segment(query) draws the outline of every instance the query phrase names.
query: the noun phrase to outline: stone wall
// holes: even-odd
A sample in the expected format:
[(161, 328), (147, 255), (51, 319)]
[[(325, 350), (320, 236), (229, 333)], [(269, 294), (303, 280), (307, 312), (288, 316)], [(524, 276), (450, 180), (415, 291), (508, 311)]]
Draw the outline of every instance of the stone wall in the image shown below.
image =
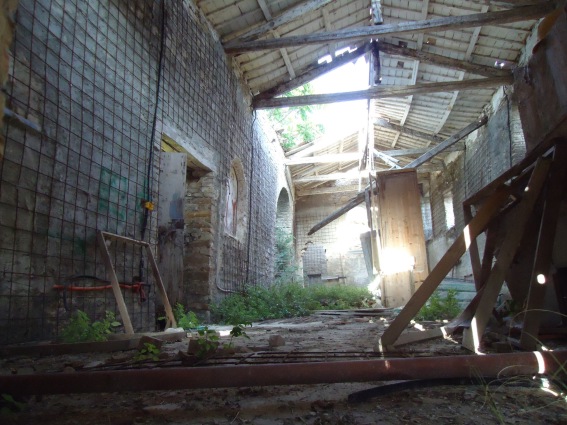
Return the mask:
[[(100, 318), (106, 310), (117, 311), (111, 291), (77, 292), (54, 290), (54, 285), (89, 286), (100, 284), (91, 277), (106, 278), (106, 272), (96, 245), (96, 230), (103, 230), (149, 241), (154, 247), (157, 242), (156, 215), (161, 211), (156, 199), (159, 186), (159, 154), (164, 136), (172, 140), (200, 166), (196, 175), (190, 161), (184, 217), (184, 302), (206, 312), (214, 298), (241, 288), (245, 283), (258, 284), (269, 282), (273, 274), (274, 231), (278, 193), (286, 184), (281, 163), (276, 157), (283, 154), (261, 121), (252, 115), (247, 99), (216, 35), (191, 1), (123, 1), (25, 0), (20, 2), (12, 51), (13, 65), (7, 88), (8, 104), (14, 111), (39, 123), (41, 134), (9, 123), (2, 134), (6, 139), (6, 155), (1, 163), (0, 228), (0, 342), (14, 342), (56, 337), (74, 310), (83, 308), (91, 318)], [(128, 283), (142, 279), (148, 300), (143, 302), (138, 292), (124, 291), (135, 330), (153, 330), (155, 325), (153, 279), (138, 249), (120, 246), (110, 248), (120, 281)], [(242, 163), (242, 222), (236, 239), (224, 231), (228, 176), (235, 159)], [(144, 208), (143, 201), (153, 201), (154, 212)]]

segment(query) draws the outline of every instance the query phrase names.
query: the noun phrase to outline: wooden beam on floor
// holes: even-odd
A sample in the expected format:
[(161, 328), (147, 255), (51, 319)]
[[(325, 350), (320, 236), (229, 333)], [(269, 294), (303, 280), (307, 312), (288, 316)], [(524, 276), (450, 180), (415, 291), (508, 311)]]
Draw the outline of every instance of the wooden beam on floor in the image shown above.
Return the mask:
[(482, 88), (496, 88), (505, 85), (511, 85), (513, 82), (513, 75), (503, 77), (483, 78), (420, 84), (405, 86), (377, 86), (364, 90), (342, 93), (337, 93), (263, 99), (253, 100), (252, 106), (256, 109), (279, 108), (341, 102), (357, 100), (398, 97), (403, 97), (418, 94), (426, 94), (442, 92), (448, 92), (468, 90), (474, 90)]
[(492, 219), (507, 202), (512, 190), (507, 186), (502, 186), (481, 206), (478, 212), (461, 233), (445, 254), (431, 271), (424, 281), (394, 320), (385, 331), (376, 347), (378, 351), (383, 351), (394, 344), (402, 332), (454, 266), (466, 251), (470, 242), (486, 229)]
[(480, 352), (481, 339), (492, 312), (507, 271), (517, 251), (523, 236), (525, 227), (528, 221), (532, 217), (532, 213), (548, 175), (551, 163), (551, 159), (544, 159), (540, 158), (537, 163), (527, 186), (528, 190), (517, 206), (512, 227), (514, 231), (507, 234), (498, 253), (497, 259), (484, 286), (484, 290), (475, 314), (471, 322), (471, 327), (463, 332), (462, 346), (474, 352)]
[(470, 14), (470, 15), (435, 18), (422, 21), (411, 21), (392, 24), (378, 25), (359, 28), (352, 28), (330, 32), (324, 32), (306, 35), (284, 37), (277, 39), (261, 40), (244, 42), (232, 41), (224, 44), (225, 52), (229, 54), (235, 54), (253, 51), (275, 49), (313, 44), (323, 44), (332, 42), (374, 38), (386, 35), (412, 34), (426, 32), (435, 32), (475, 27), (486, 25), (496, 25), (540, 18), (548, 14), (556, 8), (556, 1), (549, 1), (544, 3), (507, 10), (494, 12)]

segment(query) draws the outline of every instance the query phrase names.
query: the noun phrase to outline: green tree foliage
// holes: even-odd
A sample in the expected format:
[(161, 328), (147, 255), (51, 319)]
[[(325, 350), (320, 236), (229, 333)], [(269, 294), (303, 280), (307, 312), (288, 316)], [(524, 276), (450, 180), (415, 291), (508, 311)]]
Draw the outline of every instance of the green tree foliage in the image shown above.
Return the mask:
[[(324, 129), (323, 125), (314, 121), (314, 112), (320, 109), (320, 105), (307, 105), (307, 106), (284, 108), (276, 108), (268, 110), (268, 116), (271, 123), (279, 137), (281, 146), (286, 150), (290, 149), (294, 146), (313, 141), (323, 133)], [(311, 85), (308, 83), (286, 93), (282, 97), (289, 97), (313, 94), (313, 90)]]

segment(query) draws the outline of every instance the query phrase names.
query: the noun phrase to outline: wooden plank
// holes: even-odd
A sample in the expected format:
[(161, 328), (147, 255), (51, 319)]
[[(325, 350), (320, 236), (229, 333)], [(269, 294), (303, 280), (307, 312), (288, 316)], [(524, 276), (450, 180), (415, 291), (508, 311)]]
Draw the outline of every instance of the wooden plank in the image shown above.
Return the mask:
[(500, 220), (495, 220), (495, 222), (488, 227), (486, 234), (486, 238), (484, 251), (481, 266), (479, 278), (479, 283), (478, 287), (479, 289), (484, 286), (490, 274), (493, 264), (494, 253), (497, 246), (498, 226)]
[(364, 45), (360, 46), (351, 52), (347, 52), (333, 58), (332, 62), (318, 65), (319, 64), (314, 64), (290, 81), (286, 81), (253, 97), (253, 102), (263, 99), (267, 99), (272, 98), (302, 86), (308, 82), (313, 80), (329, 72), (355, 60), (364, 55), (371, 50), (371, 43), (365, 43)]
[[(545, 199), (545, 203), (540, 226), (539, 235), (531, 279), (520, 342), (522, 348), (528, 350), (536, 350), (538, 342), (538, 334), (545, 293), (551, 284), (550, 273), (552, 262), (553, 247), (560, 211), (561, 201), (565, 192), (567, 177), (567, 146), (563, 144), (557, 147), (555, 152)], [(542, 282), (540, 276), (544, 277)]]
[(187, 336), (187, 331), (181, 332), (170, 332), (166, 333), (160, 332), (152, 332), (130, 335), (120, 334), (128, 339), (111, 339), (120, 335), (116, 334), (109, 334), (109, 341), (95, 342), (71, 343), (66, 343), (46, 344), (42, 343), (30, 345), (16, 345), (0, 347), (0, 356), (43, 356), (86, 353), (101, 353), (132, 350), (137, 349), (141, 338), (145, 335), (165, 341), (171, 342), (180, 341)]
[[(278, 27), (294, 20), (331, 2), (333, 0), (308, 0), (288, 9), (274, 18), (269, 18), (267, 22), (255, 28), (249, 30), (242, 34), (238, 35), (238, 42), (248, 41), (268, 33)], [(222, 41), (225, 41), (234, 37), (233, 35), (230, 35)], [(265, 4), (263, 0), (261, 4)]]
[(429, 329), (424, 331), (419, 331), (407, 332), (400, 335), (400, 336), (391, 347), (396, 348), (413, 343), (425, 341), (438, 338), (444, 338), (447, 334), (443, 326), (440, 328)]
[(360, 192), (353, 198), (344, 206), (327, 217), (323, 220), (318, 223), (309, 230), (308, 235), (311, 235), (320, 229), (352, 209), (364, 201), (365, 197), (365, 191), (369, 189)]
[(415, 59), (429, 64), (447, 68), (461, 70), (475, 75), (479, 75), (487, 77), (501, 77), (510, 75), (512, 71), (475, 64), (467, 61), (452, 58), (419, 50), (399, 46), (381, 41), (379, 45), (380, 52), (386, 53), (392, 55), (400, 56)]
[(359, 178), (359, 173), (357, 169), (356, 172), (333, 173), (313, 176), (307, 176), (299, 178), (295, 178), (294, 181), (297, 184), (304, 183), (319, 182), (323, 182), (337, 180), (342, 179), (353, 180)]
[[(392, 157), (405, 156), (421, 155), (429, 151), (432, 148), (426, 147), (425, 148), (403, 149), (390, 150), (382, 151), (381, 152)], [(453, 146), (446, 149), (445, 148), (445, 152), (456, 152), (465, 150), (463, 146)], [(441, 142), (444, 139), (439, 138)]]
[(252, 105), (255, 109), (278, 108), (319, 104), (324, 104), (356, 100), (398, 97), (405, 97), (410, 95), (471, 90), (482, 88), (494, 88), (512, 84), (513, 80), (512, 75), (504, 77), (483, 78), (420, 84), (404, 86), (377, 86), (364, 90), (342, 93), (337, 93), (274, 98), (270, 99), (262, 99), (254, 100)]
[[(469, 247), (468, 247), (475, 284), (476, 290), (480, 289), (481, 285), (481, 265), (479, 252), (478, 247), (477, 239), (469, 241)], [(472, 206), (463, 205), (463, 209), (465, 224), (466, 225), (471, 221), (473, 217), (472, 210)]]
[(493, 218), (498, 212), (508, 201), (511, 191), (508, 186), (502, 186), (484, 203), (475, 216), (463, 230), (459, 236), (438, 263), (431, 271), (424, 281), (396, 318), (385, 331), (379, 342), (379, 351), (382, 351), (381, 347), (386, 347), (394, 344), (396, 340), (411, 320), (418, 312), (456, 263), (466, 251), (468, 245), (465, 241), (474, 239), (485, 229)]
[[(437, 143), (442, 142), (444, 139), (441, 137), (426, 133), (416, 130), (404, 127), (390, 122), (384, 118), (379, 118), (374, 122), (374, 126), (375, 125), (395, 131), (399, 132), (406, 135), (419, 139), (426, 140), (430, 142)], [(425, 153), (428, 149), (426, 149), (421, 153)]]
[(312, 44), (322, 44), (331, 42), (375, 38), (386, 35), (396, 35), (412, 33), (435, 32), (474, 27), (523, 21), (540, 18), (555, 10), (556, 4), (553, 0), (544, 3), (531, 6), (520, 7), (515, 9), (502, 11), (437, 18), (420, 21), (413, 21), (358, 28), (352, 28), (330, 32), (324, 32), (307, 35), (284, 37), (276, 39), (241, 42), (233, 41), (224, 44), (225, 51), (228, 55), (252, 51), (274, 49)]
[(479, 352), (481, 339), (493, 309), (504, 280), (505, 275), (515, 255), (523, 236), (526, 224), (532, 215), (534, 206), (539, 197), (542, 188), (546, 180), (551, 163), (550, 159), (539, 159), (526, 188), (529, 189), (517, 206), (517, 213), (512, 227), (516, 230), (507, 234), (498, 254), (497, 259), (487, 280), (476, 312), (471, 322), (471, 327), (463, 332), (463, 347), (475, 352)]
[(284, 165), (290, 166), (320, 163), (328, 163), (358, 161), (360, 155), (356, 152), (346, 152), (348, 153), (332, 154), (322, 155), (310, 157), (303, 157), (284, 160)]
[(98, 231), (103, 237), (105, 239), (113, 239), (120, 242), (133, 244), (135, 245), (144, 247), (149, 246), (149, 243), (144, 241), (137, 240), (123, 236), (115, 234), (102, 231)]
[(447, 139), (443, 142), (437, 145), (430, 150), (426, 153), (416, 159), (405, 166), (404, 168), (413, 168), (418, 167), (428, 161), (435, 156), (441, 152), (445, 149), (451, 146), (477, 129), (483, 126), (488, 122), (488, 118), (485, 116), (478, 121), (471, 123), (466, 127)]
[(405, 304), (427, 276), (428, 272), (427, 255), (425, 244), (419, 189), (415, 170), (405, 169), (381, 173), (377, 173), (377, 193), (376, 198), (379, 212), (377, 226), (381, 238), (380, 269), (387, 295), (382, 297), (382, 301), (385, 307), (399, 307)]
[[(124, 299), (120, 288), (118, 279), (116, 275), (106, 243), (105, 236), (117, 236), (101, 231), (97, 231), (97, 237), (104, 262), (106, 266), (108, 274), (109, 274), (113, 292), (117, 303), (117, 306), (127, 334), (134, 334), (134, 331)], [(113, 239), (121, 240), (130, 238), (116, 237)]]
[(156, 280), (156, 287), (161, 297), (164, 306), (166, 317), (166, 327), (175, 327), (177, 326), (175, 318), (163, 283), (158, 267), (151, 248), (148, 244), (146, 247), (150, 264), (153, 271), (154, 277)]

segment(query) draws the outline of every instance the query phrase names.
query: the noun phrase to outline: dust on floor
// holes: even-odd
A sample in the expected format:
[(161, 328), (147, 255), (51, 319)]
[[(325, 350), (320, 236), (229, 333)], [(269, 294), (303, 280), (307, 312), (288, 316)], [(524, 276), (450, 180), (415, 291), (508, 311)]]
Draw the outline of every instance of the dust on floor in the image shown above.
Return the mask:
[[(481, 385), (449, 385), (400, 390), (354, 403), (348, 401), (349, 395), (363, 390), (393, 383), (388, 382), (354, 383), (190, 390), (43, 396), (26, 398), (22, 404), (9, 406), (14, 412), (0, 415), (0, 422), (4, 424), (72, 424), (85, 425), (98, 424), (121, 425), (148, 424), (248, 424), (262, 425), (329, 424), (532, 424), (536, 423), (567, 424), (567, 401), (541, 389), (541, 385), (530, 377), (520, 377)], [(211, 364), (243, 360), (247, 363), (304, 361), (331, 361), (335, 359), (370, 357), (376, 356), (373, 348), (387, 324), (386, 319), (378, 317), (324, 316), (309, 317), (263, 322), (246, 329), (249, 339), (239, 338), (235, 343), (239, 348), (233, 356), (209, 360)], [(132, 366), (136, 350), (111, 354), (68, 355), (39, 358), (22, 357), (2, 360), (2, 371), (12, 373), (56, 372), (78, 373), (82, 370), (115, 369)], [(436, 340), (407, 346), (400, 355), (419, 356), (470, 354), (460, 348), (458, 341)], [(181, 366), (178, 351), (186, 352), (189, 344), (186, 340), (163, 345), (159, 361), (140, 362), (139, 367), (162, 367)], [(533, 386), (517, 385), (527, 383)]]

